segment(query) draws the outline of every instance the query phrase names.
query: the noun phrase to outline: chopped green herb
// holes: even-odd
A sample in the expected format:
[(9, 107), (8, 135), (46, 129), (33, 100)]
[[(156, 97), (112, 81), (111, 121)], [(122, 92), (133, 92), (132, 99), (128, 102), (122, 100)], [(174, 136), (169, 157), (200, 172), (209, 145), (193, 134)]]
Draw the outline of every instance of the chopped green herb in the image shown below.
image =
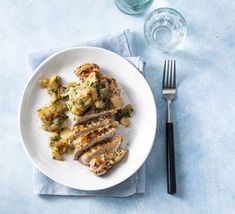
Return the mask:
[(67, 103), (67, 107), (69, 111), (71, 111), (72, 107), (73, 106)]
[(50, 143), (50, 147), (53, 147), (55, 143), (56, 142), (60, 140), (61, 140), (61, 136), (60, 133), (58, 133), (50, 137), (49, 141)]
[(133, 112), (133, 108), (131, 104), (126, 105), (123, 109), (118, 110), (114, 117), (115, 117), (115, 120), (119, 121), (123, 118), (131, 117), (131, 113)]
[(57, 104), (57, 100), (53, 101), (51, 101), (51, 105), (54, 106)]
[(58, 94), (58, 90), (54, 89), (48, 89), (48, 94), (50, 95), (54, 94), (52, 93)]
[(84, 100), (83, 99), (79, 99), (79, 101), (80, 105), (84, 106), (85, 104)]
[(126, 105), (122, 110), (122, 113), (124, 117), (131, 117), (131, 113), (133, 112), (133, 108), (131, 104)]
[(61, 78), (58, 76), (56, 76), (55, 81), (55, 82), (59, 83), (57, 82), (60, 82)]
[(54, 118), (52, 122), (55, 126), (56, 125), (60, 126), (62, 123), (61, 119), (59, 118)]

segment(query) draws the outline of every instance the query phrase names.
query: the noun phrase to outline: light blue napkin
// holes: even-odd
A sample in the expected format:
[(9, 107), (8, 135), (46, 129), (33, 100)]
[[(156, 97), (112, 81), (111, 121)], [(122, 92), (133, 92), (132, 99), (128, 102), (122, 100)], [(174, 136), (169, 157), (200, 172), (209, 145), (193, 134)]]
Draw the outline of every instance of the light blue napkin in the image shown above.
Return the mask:
[[(105, 190), (95, 191), (84, 191), (73, 189), (57, 183), (52, 180), (46, 176), (36, 168), (34, 168), (33, 177), (33, 190), (34, 194), (49, 195), (58, 195), (89, 196), (103, 196), (122, 197), (126, 197), (138, 193), (145, 193), (145, 165), (143, 165), (136, 173), (126, 180), (120, 184)], [(106, 36), (98, 40), (74, 45), (77, 46), (86, 45), (100, 47), (110, 50), (124, 57), (128, 60), (135, 66), (136, 66), (143, 75), (144, 61), (139, 57), (135, 57), (134, 50), (133, 40), (132, 35), (128, 29), (118, 34)], [(49, 56), (57, 51), (58, 51), (66, 47), (42, 51), (37, 51), (29, 54), (29, 61), (33, 69), (34, 69), (44, 60)]]

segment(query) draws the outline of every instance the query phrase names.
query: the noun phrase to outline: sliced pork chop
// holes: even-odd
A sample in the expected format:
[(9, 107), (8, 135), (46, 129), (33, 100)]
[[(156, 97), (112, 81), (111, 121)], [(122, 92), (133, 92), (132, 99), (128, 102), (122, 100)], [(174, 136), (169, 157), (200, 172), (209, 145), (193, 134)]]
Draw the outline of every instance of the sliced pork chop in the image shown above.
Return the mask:
[(118, 122), (114, 122), (109, 125), (101, 128), (99, 128), (93, 131), (83, 135), (77, 139), (76, 138), (73, 142), (74, 146), (75, 144), (74, 160), (78, 160), (78, 159), (81, 155), (83, 153), (87, 150), (94, 145), (98, 143), (106, 140), (110, 138), (114, 137), (114, 136), (116, 132), (116, 128), (117, 128), (119, 123)]
[(106, 116), (108, 117), (101, 117), (81, 123), (73, 127), (73, 134), (70, 136), (69, 141), (71, 143), (79, 136), (80, 136), (88, 132), (90, 132), (96, 129), (100, 128), (104, 126), (106, 126), (112, 123), (112, 117), (110, 116)]
[(99, 113), (96, 113), (83, 116), (76, 116), (74, 119), (74, 126), (83, 122), (90, 120), (94, 118), (107, 116), (111, 116), (115, 114), (117, 111), (117, 109), (113, 109), (111, 110), (103, 111)]
[(119, 162), (127, 155), (128, 151), (129, 150), (123, 149), (118, 149), (117, 151), (105, 153), (91, 160), (89, 164), (90, 166), (90, 171), (94, 173), (95, 175), (100, 176), (105, 174), (111, 168), (116, 164)]
[(96, 158), (96, 157), (108, 152), (115, 151), (119, 148), (122, 141), (123, 141), (123, 137), (121, 136), (115, 136), (115, 137), (103, 143), (96, 145), (93, 147), (92, 147), (86, 152), (81, 155), (79, 159), (80, 162), (86, 165), (89, 165), (89, 162), (92, 160), (90, 159)]

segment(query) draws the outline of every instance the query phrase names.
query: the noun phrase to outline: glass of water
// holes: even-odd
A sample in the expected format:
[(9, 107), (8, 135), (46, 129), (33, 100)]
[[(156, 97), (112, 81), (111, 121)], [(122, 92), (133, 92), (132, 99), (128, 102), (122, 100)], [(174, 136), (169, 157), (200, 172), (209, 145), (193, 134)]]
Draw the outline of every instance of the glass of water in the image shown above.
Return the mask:
[(154, 0), (115, 0), (115, 2), (118, 8), (123, 12), (130, 15), (134, 15), (142, 13), (146, 11), (151, 5), (153, 1)]
[(175, 50), (182, 42), (186, 35), (187, 30), (186, 26), (186, 22), (182, 15), (177, 11), (171, 8), (160, 8), (156, 10), (155, 10), (148, 15), (145, 21), (144, 28), (145, 37), (150, 45), (165, 52), (170, 52)]

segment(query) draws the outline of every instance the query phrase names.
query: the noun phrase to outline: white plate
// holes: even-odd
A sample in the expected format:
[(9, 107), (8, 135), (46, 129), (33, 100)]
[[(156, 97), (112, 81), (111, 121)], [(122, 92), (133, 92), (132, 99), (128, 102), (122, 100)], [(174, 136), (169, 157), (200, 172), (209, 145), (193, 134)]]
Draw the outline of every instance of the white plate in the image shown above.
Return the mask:
[[(37, 167), (47, 176), (57, 182), (70, 187), (82, 190), (99, 190), (108, 188), (118, 184), (128, 178), (140, 168), (148, 156), (153, 145), (157, 123), (156, 108), (153, 96), (149, 86), (143, 77), (136, 68), (122, 57), (110, 51), (104, 49), (91, 47), (77, 47), (61, 51), (53, 55), (44, 61), (35, 71), (27, 84), (23, 94), (20, 106), (20, 130), (23, 144), (29, 156)], [(131, 121), (132, 125), (125, 134), (126, 142), (129, 141), (128, 147), (129, 151), (128, 158), (117, 165), (108, 175), (101, 177), (97, 177), (90, 172), (87, 166), (85, 166), (76, 161), (72, 160), (71, 156), (66, 157), (66, 161), (58, 161), (51, 159), (51, 155), (48, 140), (49, 134), (39, 128), (40, 124), (36, 114), (36, 110), (50, 101), (46, 91), (39, 88), (37, 84), (38, 80), (44, 75), (49, 76), (56, 74), (62, 77), (65, 82), (77, 79), (73, 72), (75, 68), (81, 64), (86, 62), (98, 64), (104, 73), (115, 78), (125, 93), (125, 98), (129, 100), (133, 105), (134, 109), (134, 113)]]

